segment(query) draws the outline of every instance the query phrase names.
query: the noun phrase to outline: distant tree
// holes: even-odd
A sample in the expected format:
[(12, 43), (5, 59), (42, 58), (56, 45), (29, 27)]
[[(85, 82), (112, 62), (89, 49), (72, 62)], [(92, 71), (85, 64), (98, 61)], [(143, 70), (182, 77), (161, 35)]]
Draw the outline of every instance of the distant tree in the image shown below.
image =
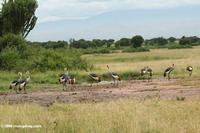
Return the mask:
[(174, 42), (177, 40), (175, 37), (171, 37), (167, 39), (168, 41), (173, 43)]
[(138, 48), (136, 47), (141, 47), (144, 41), (143, 37), (139, 35), (134, 36), (131, 40), (131, 44), (132, 42), (133, 47)]
[(36, 15), (35, 17), (35, 12), (38, 6), (37, 1), (35, 0), (4, 0), (2, 6), (2, 11), (3, 29), (3, 34), (10, 33), (12, 33), (20, 35), (25, 38), (34, 27), (36, 23), (37, 19)]
[(191, 42), (190, 38), (188, 38), (184, 36), (180, 39), (179, 44), (182, 45), (191, 45)]
[(73, 48), (73, 43), (76, 41), (74, 40), (76, 39), (72, 38), (70, 39), (69, 40), (69, 47), (72, 48)]
[(72, 44), (72, 47), (75, 48), (81, 48), (85, 49), (89, 48), (90, 44), (89, 46), (89, 41), (83, 40), (85, 39), (81, 39), (77, 41), (74, 40)]
[(191, 36), (193, 37), (188, 37), (191, 41), (192, 45), (193, 44), (200, 42), (200, 38), (199, 38), (196, 36)]
[(105, 43), (108, 48), (111, 47), (112, 43), (113, 45), (115, 41), (114, 39), (110, 39), (108, 40), (104, 40)]
[(148, 41), (149, 44), (152, 45), (156, 45), (154, 44), (161, 45), (162, 46), (167, 44), (168, 43), (167, 39), (166, 39), (162, 37), (157, 37), (159, 38), (153, 38), (149, 40)]
[(106, 44), (105, 41), (103, 41), (99, 39), (94, 39), (92, 40), (94, 44), (98, 47), (102, 47)]
[(130, 39), (126, 38), (123, 38), (119, 40), (115, 43), (115, 46), (119, 47), (117, 46), (123, 46), (121, 47), (126, 46), (131, 46), (131, 42)]

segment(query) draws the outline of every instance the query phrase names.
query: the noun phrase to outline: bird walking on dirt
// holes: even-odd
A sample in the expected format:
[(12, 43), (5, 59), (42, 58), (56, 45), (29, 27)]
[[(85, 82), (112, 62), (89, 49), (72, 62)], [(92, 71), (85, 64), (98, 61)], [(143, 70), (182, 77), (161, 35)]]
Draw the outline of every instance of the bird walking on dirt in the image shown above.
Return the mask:
[(171, 79), (170, 75), (173, 70), (175, 69), (175, 65), (173, 63), (173, 65), (167, 68), (164, 73), (164, 77), (168, 76), (168, 80), (169, 80)]
[(24, 90), (25, 95), (27, 93), (26, 88), (27, 84), (29, 83), (31, 79), (30, 73), (28, 70), (26, 73), (27, 77), (19, 82), (19, 91)]
[(91, 87), (95, 81), (97, 84), (98, 87), (98, 83), (102, 82), (101, 81), (101, 77), (98, 75), (94, 73), (89, 73), (87, 69), (86, 72), (88, 73), (88, 77), (92, 80)]
[(189, 73), (189, 77), (193, 76), (192, 75), (193, 69), (193, 67), (188, 65), (186, 68), (186, 69)]
[[(118, 87), (119, 81), (121, 81), (121, 80), (120, 76), (116, 73), (110, 71), (110, 68), (107, 64), (108, 71), (113, 80), (114, 84), (114, 87), (116, 84)], [(117, 84), (116, 83), (117, 81)]]
[(20, 92), (17, 91), (17, 87), (22, 79), (22, 73), (20, 72), (18, 72), (18, 76), (19, 76), (17, 80), (15, 80), (11, 83), (9, 89), (11, 89), (9, 90), (14, 89), (17, 94)]
[(148, 83), (151, 79), (152, 81), (153, 71), (148, 65), (146, 68), (145, 66), (142, 70), (141, 68), (141, 76), (144, 76), (146, 73), (148, 76)]

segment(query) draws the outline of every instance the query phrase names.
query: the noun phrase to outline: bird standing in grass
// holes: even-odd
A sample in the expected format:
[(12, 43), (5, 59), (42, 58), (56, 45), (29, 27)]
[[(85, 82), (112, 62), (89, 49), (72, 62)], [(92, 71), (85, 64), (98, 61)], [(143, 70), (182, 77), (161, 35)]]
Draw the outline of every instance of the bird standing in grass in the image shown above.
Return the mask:
[[(110, 71), (110, 68), (107, 64), (108, 71), (113, 80), (114, 84), (114, 86), (117, 85), (118, 86), (119, 83), (118, 82), (122, 80), (121, 79), (120, 76), (116, 73)], [(117, 84), (116, 83), (117, 81)]]
[(17, 91), (17, 87), (18, 85), (22, 79), (22, 74), (23, 73), (19, 72), (18, 73), (19, 78), (11, 83), (9, 89), (14, 89), (17, 94), (20, 93)]
[(25, 95), (27, 93), (26, 88), (27, 84), (29, 83), (31, 79), (30, 73), (28, 70), (26, 73), (27, 76), (26, 79), (24, 79), (19, 82), (19, 91), (24, 90)]
[(173, 65), (167, 68), (164, 73), (164, 77), (168, 76), (168, 80), (169, 80), (171, 79), (170, 75), (173, 70), (175, 69), (175, 65), (173, 63)]
[(189, 72), (189, 77), (191, 77), (192, 76), (193, 68), (192, 66), (187, 66), (186, 70)]
[(64, 68), (64, 73), (59, 75), (59, 80), (60, 84), (63, 84), (63, 92), (66, 88), (67, 90), (67, 84), (71, 85), (71, 86), (75, 84), (76, 80), (75, 77), (69, 75), (68, 69), (66, 68)]
[(146, 73), (148, 76), (148, 83), (151, 79), (152, 81), (153, 71), (148, 65), (146, 68), (145, 66), (142, 70), (141, 68), (141, 76), (144, 76)]

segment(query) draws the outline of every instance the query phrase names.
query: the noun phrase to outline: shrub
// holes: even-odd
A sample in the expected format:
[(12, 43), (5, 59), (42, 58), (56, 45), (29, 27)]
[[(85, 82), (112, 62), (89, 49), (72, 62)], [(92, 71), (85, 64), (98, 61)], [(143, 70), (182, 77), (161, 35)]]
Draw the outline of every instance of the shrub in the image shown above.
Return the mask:
[(26, 50), (26, 43), (25, 41), (21, 36), (10, 33), (8, 34), (7, 34), (0, 38), (0, 51), (1, 51), (6, 48), (15, 48), (22, 53)]
[(4, 70), (10, 70), (14, 69), (17, 65), (18, 61), (20, 60), (20, 56), (18, 51), (15, 49), (3, 49), (5, 50), (1, 51), (0, 58), (0, 68)]
[(83, 54), (106, 54), (111, 53), (111, 50), (107, 48), (100, 48), (102, 49), (98, 48), (100, 49), (90, 49), (82, 50)]
[(169, 44), (168, 49), (181, 49), (192, 48), (192, 46), (190, 45), (182, 45), (176, 44), (174, 45), (170, 45)]
[(65, 67), (72, 70), (78, 69), (83, 70), (91, 66), (86, 62), (86, 60), (81, 59), (81, 57), (80, 53), (72, 50), (46, 50), (46, 49), (40, 52), (41, 53), (39, 57), (34, 59), (32, 67), (35, 69), (42, 70), (40, 71), (53, 70), (59, 70), (64, 68)]
[(191, 45), (192, 41), (191, 43), (191, 39), (184, 36), (180, 39), (179, 44), (182, 45)]
[(129, 52), (127, 53), (136, 52), (149, 52), (151, 50), (145, 47), (140, 47), (138, 48), (128, 48), (123, 50), (122, 52)]

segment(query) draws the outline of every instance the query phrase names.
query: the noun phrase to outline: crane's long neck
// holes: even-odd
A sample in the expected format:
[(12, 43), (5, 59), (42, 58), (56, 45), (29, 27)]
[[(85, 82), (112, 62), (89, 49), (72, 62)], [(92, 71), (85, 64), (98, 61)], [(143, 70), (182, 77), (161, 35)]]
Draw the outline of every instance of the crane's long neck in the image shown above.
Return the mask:
[(111, 75), (112, 73), (112, 71), (111, 73), (110, 68), (108, 68), (108, 71)]
[(65, 71), (64, 74), (67, 75), (70, 73), (67, 71)]
[(27, 76), (26, 81), (27, 82), (29, 82), (31, 78), (30, 76), (31, 75)]
[(18, 80), (22, 80), (22, 76), (20, 75), (18, 79)]

